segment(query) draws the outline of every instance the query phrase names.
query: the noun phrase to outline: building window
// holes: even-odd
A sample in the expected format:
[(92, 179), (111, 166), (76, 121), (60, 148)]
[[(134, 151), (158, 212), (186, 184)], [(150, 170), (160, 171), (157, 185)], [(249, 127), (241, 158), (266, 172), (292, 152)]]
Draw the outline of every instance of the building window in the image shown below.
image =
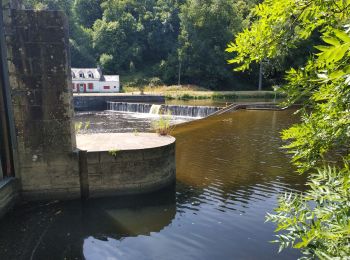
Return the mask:
[(110, 86), (106, 86), (102, 87), (105, 89), (110, 89)]
[(94, 78), (94, 76), (92, 72), (90, 70), (88, 73), (88, 78)]
[(83, 72), (79, 72), (79, 77), (81, 78), (85, 78), (84, 73)]
[(93, 90), (94, 88), (93, 83), (88, 83), (88, 88), (89, 90)]

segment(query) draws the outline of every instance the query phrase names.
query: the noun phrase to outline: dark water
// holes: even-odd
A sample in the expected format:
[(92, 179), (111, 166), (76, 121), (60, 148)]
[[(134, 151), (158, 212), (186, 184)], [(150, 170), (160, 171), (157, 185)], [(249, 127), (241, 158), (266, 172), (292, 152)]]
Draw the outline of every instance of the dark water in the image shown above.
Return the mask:
[[(292, 190), (304, 190), (304, 178), (294, 173), (289, 163), (289, 159), (280, 148), (279, 131), (296, 121), (291, 111), (242, 111), (209, 119), (191, 122), (177, 127), (174, 133), (177, 139), (177, 186), (149, 195), (92, 200), (82, 205), (79, 201), (42, 203), (32, 203), (19, 206), (0, 222), (0, 259), (172, 259), (296, 259), (299, 255), (297, 251), (289, 250), (277, 255), (277, 246), (268, 242), (273, 240), (274, 224), (264, 222), (266, 212), (271, 212), (276, 205), (276, 198), (279, 193)], [(94, 122), (88, 132), (105, 131), (106, 117), (84, 114), (84, 119)], [(139, 121), (134, 118), (134, 127), (149, 129), (145, 119)], [(109, 126), (111, 131), (124, 131), (125, 122), (114, 127)]]

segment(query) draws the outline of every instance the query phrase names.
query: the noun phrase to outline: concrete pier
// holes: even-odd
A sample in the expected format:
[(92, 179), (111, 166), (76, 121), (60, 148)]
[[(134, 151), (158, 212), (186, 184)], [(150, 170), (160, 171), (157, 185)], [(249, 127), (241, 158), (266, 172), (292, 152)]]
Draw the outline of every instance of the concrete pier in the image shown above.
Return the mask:
[(97, 197), (114, 195), (135, 194), (150, 192), (158, 190), (167, 186), (174, 182), (176, 175), (175, 152), (175, 138), (168, 136), (159, 136), (158, 134), (146, 133), (140, 133), (136, 134), (130, 133), (116, 134), (103, 134), (81, 135), (77, 135), (77, 147), (78, 149), (87, 151), (87, 175), (90, 197)]

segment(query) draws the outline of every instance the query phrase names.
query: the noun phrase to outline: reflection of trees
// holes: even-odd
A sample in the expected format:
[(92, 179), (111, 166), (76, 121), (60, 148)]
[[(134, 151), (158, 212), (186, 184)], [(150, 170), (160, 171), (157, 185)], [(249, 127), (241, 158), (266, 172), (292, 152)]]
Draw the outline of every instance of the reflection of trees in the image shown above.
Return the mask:
[[(225, 115), (207, 120), (202, 120), (178, 127), (175, 132), (177, 139), (177, 180), (184, 185), (200, 190), (201, 194), (192, 199), (202, 201), (201, 197), (213, 198), (225, 204), (233, 204), (238, 203), (243, 207), (248, 206), (252, 197), (260, 199), (267, 198), (285, 189), (302, 189), (305, 182), (305, 177), (294, 173), (287, 157), (280, 148), (281, 144), (279, 132), (293, 122), (291, 111), (241, 111)], [(183, 200), (191, 200), (187, 198)]]
[(61, 259), (65, 257), (68, 259), (83, 258), (82, 246), (86, 238), (90, 237), (102, 241), (112, 238), (119, 240), (129, 236), (147, 235), (151, 232), (158, 232), (172, 222), (177, 212), (189, 210), (198, 211), (203, 203), (213, 203), (213, 208), (224, 211), (229, 210), (244, 211), (256, 199), (263, 200), (286, 188), (301, 189), (305, 178), (293, 173), (286, 156), (280, 149), (279, 130), (291, 124), (291, 112), (241, 111), (235, 113), (189, 123), (178, 127), (175, 133), (177, 140), (177, 182), (176, 195), (173, 189), (147, 195), (121, 197), (91, 200), (82, 205), (80, 201), (48, 204), (38, 203), (21, 206), (0, 222), (0, 259), (29, 259), (32, 254), (38, 259)]
[(135, 196), (125, 196), (90, 200), (84, 203), (79, 201), (57, 202), (51, 204), (43, 203), (33, 203), (19, 208), (0, 222), (0, 250), (0, 259), (30, 259), (31, 255), (36, 259), (84, 259), (82, 249), (85, 238), (90, 237), (103, 241), (109, 238), (120, 239), (131, 236), (148, 235), (152, 232), (158, 232), (170, 224), (176, 215), (175, 192), (174, 187), (151, 194)]

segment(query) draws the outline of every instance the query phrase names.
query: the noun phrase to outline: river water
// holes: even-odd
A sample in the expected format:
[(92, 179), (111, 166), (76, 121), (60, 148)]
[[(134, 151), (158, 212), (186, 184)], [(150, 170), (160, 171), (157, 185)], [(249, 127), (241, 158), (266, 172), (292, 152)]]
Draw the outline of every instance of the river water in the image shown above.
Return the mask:
[[(277, 255), (278, 246), (269, 242), (274, 239), (274, 223), (264, 223), (266, 212), (272, 212), (275, 206), (278, 194), (293, 190), (304, 190), (305, 177), (294, 174), (287, 155), (280, 148), (282, 144), (278, 132), (297, 121), (292, 111), (240, 111), (203, 120), (192, 121), (188, 118), (174, 118), (173, 123), (187, 123), (176, 126), (173, 134), (176, 138), (177, 179), (176, 186), (148, 195), (90, 200), (83, 204), (79, 201), (62, 202), (28, 203), (19, 206), (0, 221), (0, 259), (155, 259), (183, 260), (190, 259), (296, 259), (299, 255), (297, 250), (288, 250)], [(141, 131), (150, 131), (151, 121), (156, 119), (150, 115), (137, 115), (109, 112), (77, 114), (76, 121), (91, 123), (85, 132), (122, 132), (134, 129)]]

